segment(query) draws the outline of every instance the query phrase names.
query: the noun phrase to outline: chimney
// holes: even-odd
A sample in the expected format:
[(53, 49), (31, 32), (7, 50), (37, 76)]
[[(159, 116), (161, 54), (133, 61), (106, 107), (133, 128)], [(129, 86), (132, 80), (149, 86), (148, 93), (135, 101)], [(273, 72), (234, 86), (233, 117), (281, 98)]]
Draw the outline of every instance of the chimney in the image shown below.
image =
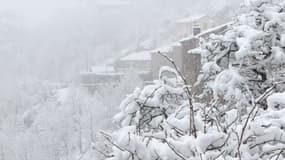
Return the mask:
[(193, 26), (193, 35), (195, 36), (201, 33), (201, 29), (200, 25), (196, 24)]

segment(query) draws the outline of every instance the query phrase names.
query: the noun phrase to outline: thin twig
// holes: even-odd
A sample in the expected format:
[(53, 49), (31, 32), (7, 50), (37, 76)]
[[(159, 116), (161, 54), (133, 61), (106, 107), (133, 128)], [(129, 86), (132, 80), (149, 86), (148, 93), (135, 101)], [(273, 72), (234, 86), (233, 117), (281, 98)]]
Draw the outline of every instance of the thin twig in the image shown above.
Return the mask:
[(180, 152), (176, 150), (176, 148), (165, 139), (164, 142), (165, 140), (165, 142), (174, 153), (182, 159), (185, 160), (187, 160), (187, 158), (185, 158), (185, 156), (180, 153)]
[(238, 153), (240, 150), (240, 148), (243, 142), (243, 140), (246, 128), (247, 128), (249, 121), (250, 118), (254, 112), (254, 111), (256, 108), (258, 103), (265, 99), (265, 98), (269, 96), (269, 95), (276, 87), (277, 83), (274, 83), (276, 84), (272, 84), (274, 85), (268, 89), (260, 96), (256, 99), (254, 105), (251, 110), (247, 117), (247, 118), (244, 125), (243, 126), (241, 133), (241, 135), (239, 139), (238, 148)]
[(109, 155), (100, 150), (95, 146), (93, 146), (92, 149), (96, 151), (102, 155), (106, 158), (111, 158), (115, 156), (113, 155)]
[(192, 133), (196, 139), (197, 137), (197, 133), (194, 117), (194, 109), (193, 105), (191, 92), (189, 88), (189, 86), (185, 77), (181, 70), (179, 69), (174, 60), (165, 54), (164, 54), (159, 51), (157, 53), (167, 59), (174, 67), (176, 71), (179, 75), (183, 81), (183, 82), (185, 86), (185, 91), (188, 97), (190, 113), (189, 119), (190, 123), (190, 130), (189, 134), (191, 135)]
[(127, 151), (116, 144), (111, 140), (111, 136), (102, 131), (100, 131), (100, 132), (104, 137), (107, 141), (117, 148), (123, 152), (125, 151)]
[(284, 147), (278, 154), (278, 155), (275, 160), (279, 160), (280, 155), (283, 153), (284, 149)]

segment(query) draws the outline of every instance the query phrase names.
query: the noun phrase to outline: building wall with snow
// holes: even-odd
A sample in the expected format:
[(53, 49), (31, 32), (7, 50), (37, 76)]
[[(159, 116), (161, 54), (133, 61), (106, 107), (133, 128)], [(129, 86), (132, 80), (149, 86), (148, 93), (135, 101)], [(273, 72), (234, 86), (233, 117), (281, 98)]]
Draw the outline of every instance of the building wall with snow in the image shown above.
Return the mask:
[(189, 81), (190, 82), (192, 82), (197, 78), (192, 76), (196, 75), (195, 76), (199, 73), (199, 67), (196, 66), (200, 66), (200, 55), (193, 55), (186, 53), (191, 49), (193, 49), (199, 46), (199, 39), (194, 37), (190, 38), (184, 39), (170, 46), (168, 50), (162, 49), (158, 49), (154, 51), (153, 50), (151, 61), (153, 79), (158, 79), (159, 71), (162, 66), (168, 66), (173, 67), (165, 58), (158, 54), (156, 52), (160, 52), (166, 55), (174, 60), (177, 66), (185, 75)]
[(159, 71), (162, 66), (167, 66), (174, 67), (163, 57), (157, 53), (160, 52), (167, 55), (174, 60), (177, 66), (184, 74), (190, 85), (193, 85), (197, 80), (198, 75), (200, 74), (201, 64), (201, 55), (197, 54), (189, 53), (189, 50), (199, 47), (199, 38), (207, 38), (211, 33), (218, 34), (222, 34), (226, 31), (230, 24), (230, 23), (222, 25), (210, 29), (195, 36), (190, 36), (168, 46), (150, 51), (146, 51), (134, 52), (123, 57), (114, 62), (112, 66), (100, 66), (92, 67), (92, 73), (81, 74), (81, 83), (88, 85), (100, 85), (103, 83), (118, 83), (121, 77), (126, 74), (131, 73), (136, 73), (140, 76), (143, 81), (151, 81), (159, 78)]
[(139, 51), (141, 52), (136, 52), (126, 55), (128, 56), (123, 57), (115, 62), (114, 65), (116, 72), (119, 73), (125, 74), (132, 73), (138, 74), (143, 81), (148, 81), (152, 80), (151, 69), (151, 51)]
[(158, 51), (167, 55), (174, 60), (177, 66), (184, 74), (190, 85), (192, 85), (196, 82), (201, 69), (201, 55), (196, 53), (189, 53), (189, 51), (198, 47), (199, 47), (199, 39), (201, 38), (205, 38), (209, 37), (210, 34), (223, 34), (227, 29), (231, 23), (227, 23), (207, 30), (201, 33), (196, 36), (188, 36), (188, 38), (185, 38), (181, 40), (176, 43), (163, 48), (154, 50), (151, 55), (151, 66), (153, 79), (158, 79), (158, 78), (160, 67), (165, 66), (169, 66), (173, 67), (165, 58), (158, 54), (157, 53)]
[(174, 22), (175, 24), (175, 29), (176, 39), (179, 39), (194, 35), (194, 28), (200, 27), (201, 31), (202, 32), (203, 32), (211, 28), (213, 28), (221, 24), (221, 22), (214, 18), (206, 15), (193, 15), (195, 16), (191, 16), (183, 18)]
[(195, 83), (200, 72), (201, 66), (201, 55), (199, 54), (189, 54), (188, 51), (195, 48), (199, 47), (199, 39), (195, 37), (192, 37), (192, 38), (181, 40), (183, 41), (180, 41), (182, 45), (182, 52), (183, 58), (182, 56), (183, 62), (183, 66), (182, 71), (184, 74), (189, 84), (193, 85)]
[(177, 65), (178, 68), (182, 69), (183, 65), (183, 59), (182, 46), (179, 42), (168, 47), (166, 47), (152, 51), (151, 56), (151, 62), (152, 78), (154, 79), (158, 79), (159, 77), (159, 71), (162, 66), (168, 66), (173, 67), (165, 58), (158, 54), (158, 52), (165, 54), (174, 60)]
[(116, 61), (114, 65), (117, 72), (150, 72), (151, 68), (150, 70), (151, 64), (151, 60), (150, 51), (141, 51), (143, 52), (138, 52), (132, 53), (122, 58), (117, 61)]

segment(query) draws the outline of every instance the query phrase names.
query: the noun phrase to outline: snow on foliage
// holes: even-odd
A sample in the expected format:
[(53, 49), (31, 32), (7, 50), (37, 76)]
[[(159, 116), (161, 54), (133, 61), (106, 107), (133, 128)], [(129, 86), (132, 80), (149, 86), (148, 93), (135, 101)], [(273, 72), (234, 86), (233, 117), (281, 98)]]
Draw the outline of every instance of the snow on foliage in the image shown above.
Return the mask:
[[(194, 50), (201, 53), (203, 67), (197, 83), (192, 87), (192, 91), (198, 95), (192, 95), (187, 92), (187, 85), (177, 70), (163, 67), (160, 73), (160, 79), (142, 89), (137, 89), (122, 102), (120, 108), (121, 110), (114, 119), (119, 124), (120, 129), (111, 134), (101, 132), (112, 148), (112, 152), (105, 155), (107, 160), (266, 160), (271, 159), (280, 160), (285, 158), (284, 150), (285, 146), (285, 121), (284, 117), (285, 111), (285, 85), (284, 37), (285, 31), (285, 0), (247, 0), (245, 4), (246, 11), (236, 18), (235, 22), (224, 35), (212, 35), (207, 39), (201, 41), (201, 47)], [(161, 74), (167, 71), (177, 76)], [(193, 106), (194, 114), (191, 114), (191, 106)], [(190, 119), (194, 118), (195, 122)]]
[(285, 107), (285, 92), (283, 93), (277, 93), (273, 94), (267, 98), (267, 103), (269, 107), (269, 108), (273, 108), (280, 109)]

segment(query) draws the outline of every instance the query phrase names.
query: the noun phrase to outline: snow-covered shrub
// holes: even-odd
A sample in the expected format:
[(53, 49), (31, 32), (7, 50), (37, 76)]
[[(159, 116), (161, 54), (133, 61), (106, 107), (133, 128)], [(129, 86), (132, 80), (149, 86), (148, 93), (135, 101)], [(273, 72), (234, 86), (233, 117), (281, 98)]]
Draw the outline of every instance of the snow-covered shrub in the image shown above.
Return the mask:
[[(121, 128), (112, 134), (102, 133), (112, 148), (112, 152), (106, 155), (106, 159), (113, 160), (263, 160), (274, 159), (279, 160), (284, 159), (285, 139), (284, 135), (285, 122), (282, 116), (285, 112), (284, 106), (285, 76), (284, 46), (285, 22), (285, 0), (248, 0), (245, 4), (245, 13), (240, 14), (226, 33), (222, 35), (212, 35), (207, 39), (201, 41), (201, 47), (194, 51), (202, 54), (202, 73), (193, 89), (198, 88), (200, 95), (192, 95), (187, 92), (188, 86), (177, 70), (170, 69), (166, 70), (173, 73), (178, 77), (162, 77), (153, 84), (142, 89), (137, 89), (123, 101), (120, 107), (120, 113), (114, 118)], [(193, 106), (194, 114), (191, 114), (191, 106)], [(194, 132), (191, 123), (194, 122)]]
[[(285, 63), (284, 59), (285, 51), (282, 42), (282, 37), (285, 32), (285, 1), (281, 0), (249, 0), (245, 3), (247, 11), (239, 16), (229, 30), (223, 35), (212, 35), (206, 40), (201, 41), (201, 51), (203, 68), (202, 72), (196, 85), (204, 87), (203, 93), (198, 97), (200, 101), (207, 104), (206, 110), (214, 111), (208, 115), (222, 130), (230, 136), (228, 141), (236, 149), (231, 156), (241, 159), (283, 159), (283, 148), (285, 147), (283, 139), (284, 130), (282, 117), (277, 114), (281, 114), (284, 105), (281, 100), (283, 96), (282, 93), (273, 93), (279, 91), (284, 93), (284, 79)], [(228, 150), (224, 147), (221, 151), (225, 152), (222, 157), (229, 156)], [(217, 68), (214, 73), (212, 68)], [(225, 147), (231, 145), (226, 143)]]

